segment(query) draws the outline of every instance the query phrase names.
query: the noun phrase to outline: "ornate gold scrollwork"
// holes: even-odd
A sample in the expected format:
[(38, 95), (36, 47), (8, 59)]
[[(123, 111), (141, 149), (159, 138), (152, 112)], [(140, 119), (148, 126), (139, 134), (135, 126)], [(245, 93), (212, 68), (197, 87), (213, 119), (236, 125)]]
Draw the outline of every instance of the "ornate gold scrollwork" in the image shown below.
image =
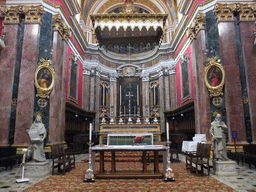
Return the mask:
[(53, 88), (55, 80), (55, 73), (54, 68), (51, 67), (52, 61), (50, 60), (46, 60), (42, 58), (38, 64), (38, 66), (35, 73), (35, 86), (37, 90), (37, 92), (36, 97), (47, 98), (49, 98), (49, 95)]
[(36, 6), (26, 6), (20, 5), (18, 6), (5, 6), (1, 7), (0, 12), (0, 17), (3, 17), (4, 19), (4, 24), (15, 23), (19, 23), (20, 21), (20, 16), (21, 14), (25, 14), (25, 22), (33, 23), (37, 22), (40, 23), (41, 21), (42, 16), (44, 12), (44, 9), (42, 5)]
[(205, 27), (205, 18), (206, 14), (204, 13), (198, 12), (195, 18), (195, 19), (191, 25), (191, 27), (189, 27), (187, 33), (190, 40), (194, 40), (192, 39), (196, 38), (196, 34), (198, 33), (200, 29), (204, 29)]
[(53, 15), (54, 25), (54, 30), (60, 31), (59, 32), (60, 34), (65, 41), (67, 41), (70, 37), (71, 39), (71, 31), (65, 23), (60, 14), (56, 14), (58, 15)]
[(237, 12), (239, 12), (239, 20), (242, 21), (254, 21), (255, 19), (254, 13), (256, 6), (256, 4), (242, 4), (238, 3), (237, 6)]
[(237, 5), (235, 4), (223, 4), (217, 3), (214, 8), (213, 11), (217, 16), (217, 21), (233, 21), (234, 17), (234, 11), (236, 11)]
[(225, 72), (223, 67), (221, 63), (220, 64), (220, 59), (216, 56), (217, 57), (210, 58), (208, 59), (209, 63), (207, 67), (205, 69), (205, 75), (204, 75), (206, 87), (208, 88), (211, 97), (214, 96), (216, 97), (217, 96), (223, 95), (223, 92), (222, 92), (225, 80)]

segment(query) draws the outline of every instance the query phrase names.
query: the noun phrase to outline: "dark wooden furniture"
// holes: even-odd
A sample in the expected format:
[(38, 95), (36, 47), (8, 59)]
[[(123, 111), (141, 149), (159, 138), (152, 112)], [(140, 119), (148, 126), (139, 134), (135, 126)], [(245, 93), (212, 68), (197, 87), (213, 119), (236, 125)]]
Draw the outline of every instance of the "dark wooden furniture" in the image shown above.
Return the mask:
[(1, 167), (5, 167), (7, 170), (9, 166), (11, 170), (12, 168), (12, 167), (18, 163), (19, 164), (20, 164), (22, 160), (22, 156), (24, 156), (20, 154), (16, 154), (16, 148), (9, 146), (5, 146), (7, 147), (0, 147), (0, 165)]
[(210, 166), (209, 161), (210, 163), (210, 158), (211, 144), (198, 143), (196, 152), (192, 152), (187, 154), (186, 157), (186, 168), (188, 168), (192, 171), (195, 171), (198, 176), (199, 166), (202, 173), (204, 168), (206, 168), (208, 171), (208, 176), (210, 173)]
[[(98, 178), (104, 179), (109, 178), (162, 178), (163, 174), (159, 169), (158, 153), (161, 151), (163, 155), (164, 172), (166, 170), (167, 160), (167, 147), (162, 145), (154, 145), (136, 146), (118, 145), (110, 146), (112, 145), (106, 146), (101, 146), (97, 145), (92, 147), (92, 167), (95, 172), (95, 153), (98, 152), (100, 153), (100, 168), (99, 172), (95, 173), (95, 177)], [(115, 153), (118, 151), (142, 151), (142, 157), (143, 167), (142, 171), (116, 171), (116, 157)], [(107, 152), (110, 151), (112, 155), (111, 164), (111, 171), (109, 172), (105, 172), (104, 165), (104, 152)], [(154, 154), (154, 170), (152, 171), (147, 169), (147, 155), (146, 157), (147, 152), (153, 152)]]
[(65, 154), (61, 154), (59, 150), (59, 146), (57, 145), (52, 145), (51, 148), (52, 167), (52, 175), (54, 175), (55, 171), (56, 168), (58, 170), (58, 174), (60, 171), (62, 174), (66, 174), (64, 173), (69, 170), (69, 160), (67, 159)]
[(66, 150), (65, 151), (65, 147), (64, 144), (59, 144), (58, 146), (60, 155), (65, 157), (69, 163), (69, 169), (74, 168), (75, 168), (75, 156), (74, 152)]

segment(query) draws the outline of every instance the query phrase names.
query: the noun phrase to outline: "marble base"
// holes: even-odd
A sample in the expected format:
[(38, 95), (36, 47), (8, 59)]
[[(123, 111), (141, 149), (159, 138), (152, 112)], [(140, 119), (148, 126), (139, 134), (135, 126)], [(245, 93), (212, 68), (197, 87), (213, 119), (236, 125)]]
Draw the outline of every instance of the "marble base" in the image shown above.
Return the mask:
[(214, 174), (220, 176), (234, 176), (238, 175), (237, 171), (236, 170), (236, 162), (234, 161), (228, 160), (230, 161), (218, 161), (214, 160), (213, 162), (213, 166)]
[(48, 175), (50, 175), (51, 172), (50, 165), (49, 161), (45, 161), (47, 162), (29, 162), (25, 164), (25, 177), (30, 178), (39, 178), (44, 177)]

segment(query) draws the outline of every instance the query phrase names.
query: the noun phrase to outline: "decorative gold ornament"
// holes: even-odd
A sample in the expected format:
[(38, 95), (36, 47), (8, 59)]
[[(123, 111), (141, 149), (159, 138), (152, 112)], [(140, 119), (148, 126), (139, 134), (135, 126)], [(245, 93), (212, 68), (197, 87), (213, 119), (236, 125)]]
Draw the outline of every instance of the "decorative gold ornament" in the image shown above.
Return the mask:
[(235, 5), (237, 5), (237, 12), (239, 12), (239, 20), (242, 21), (254, 21), (255, 19), (254, 13), (256, 6), (255, 2), (254, 4), (241, 4), (239, 3)]
[(60, 34), (65, 41), (69, 41), (67, 40), (71, 38), (71, 31), (65, 23), (60, 14), (55, 14), (57, 15), (53, 15), (54, 25), (54, 30), (60, 31), (59, 32)]
[(225, 80), (225, 72), (223, 67), (221, 63), (220, 64), (220, 60), (217, 56), (209, 59), (208, 58), (209, 63), (207, 67), (205, 69), (205, 82), (207, 88), (208, 88), (211, 97), (214, 96), (216, 97), (217, 96), (223, 95), (223, 92), (222, 92)]
[(213, 98), (213, 105), (218, 106), (220, 106), (223, 102), (222, 98), (220, 97), (217, 97)]
[(217, 21), (233, 21), (234, 19), (234, 12), (236, 11), (237, 5), (235, 4), (223, 4), (217, 3), (214, 8), (213, 11), (216, 15), (217, 17)]
[(0, 12), (0, 17), (3, 17), (4, 19), (4, 24), (17, 23), (21, 22), (20, 21), (20, 15), (23, 14), (25, 15), (25, 22), (34, 23), (41, 23), (41, 19), (44, 12), (45, 12), (43, 7), (42, 5), (34, 6), (26, 6), (21, 5), (17, 6), (5, 6), (1, 7)]
[(39, 116), (43, 117), (43, 113), (40, 111), (38, 111), (34, 113), (35, 118), (36, 117)]
[(194, 40), (192, 39), (196, 38), (196, 34), (201, 30), (199, 29), (204, 29), (205, 27), (205, 18), (206, 14), (204, 13), (198, 12), (195, 18), (195, 19), (191, 25), (191, 27), (189, 27), (187, 32), (189, 39)]
[(49, 95), (53, 88), (55, 80), (55, 73), (54, 68), (53, 68), (50, 66), (52, 62), (51, 60), (46, 60), (42, 58), (38, 64), (39, 65), (36, 70), (35, 75), (35, 86), (37, 90), (37, 92), (36, 97), (47, 98), (49, 98)]

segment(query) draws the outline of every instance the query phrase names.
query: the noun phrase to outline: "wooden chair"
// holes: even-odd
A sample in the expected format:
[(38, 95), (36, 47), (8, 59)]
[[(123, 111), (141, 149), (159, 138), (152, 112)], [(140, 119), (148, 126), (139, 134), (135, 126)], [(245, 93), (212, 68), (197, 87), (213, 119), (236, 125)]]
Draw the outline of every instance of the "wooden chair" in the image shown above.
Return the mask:
[(196, 155), (200, 155), (201, 151), (202, 145), (203, 144), (199, 143), (198, 142), (196, 151), (191, 151), (186, 153), (186, 167), (187, 169), (191, 169), (192, 165), (192, 161), (193, 157), (198, 156)]
[(69, 163), (69, 169), (74, 168), (75, 168), (75, 157), (74, 153), (66, 151), (64, 145), (65, 144), (62, 144), (58, 145), (59, 149), (59, 153), (64, 156), (65, 156), (65, 157)]
[(208, 170), (208, 176), (210, 173), (210, 166), (209, 164), (210, 158), (211, 144), (200, 144), (199, 147), (199, 151), (196, 152), (196, 155), (193, 155), (190, 162), (190, 169), (191, 171), (195, 170), (197, 175), (198, 175), (199, 165), (201, 168), (201, 172), (203, 172), (203, 168), (209, 169)]
[(69, 162), (66, 157), (65, 155), (60, 154), (59, 150), (59, 146), (57, 145), (52, 145), (51, 148), (52, 167), (52, 175), (54, 175), (54, 171), (57, 167), (58, 171), (58, 172), (62, 172), (62, 174), (66, 174), (64, 173), (69, 170)]

